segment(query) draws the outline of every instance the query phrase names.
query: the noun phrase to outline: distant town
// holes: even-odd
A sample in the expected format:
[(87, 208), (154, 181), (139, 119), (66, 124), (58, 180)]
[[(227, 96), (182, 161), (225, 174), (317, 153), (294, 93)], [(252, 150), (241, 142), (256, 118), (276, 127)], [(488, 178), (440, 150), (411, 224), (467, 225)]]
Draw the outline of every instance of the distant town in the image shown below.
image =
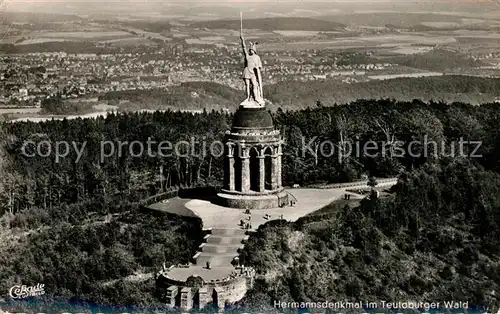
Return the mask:
[[(65, 99), (83, 98), (112, 91), (141, 90), (164, 88), (183, 82), (196, 81), (210, 81), (236, 88), (241, 85), (239, 79), (241, 62), (238, 58), (239, 50), (224, 48), (190, 48), (186, 49), (182, 46), (177, 46), (169, 52), (164, 49), (154, 53), (144, 54), (70, 54), (62, 52), (54, 53), (33, 53), (18, 55), (5, 55), (0, 58), (0, 86), (2, 91), (0, 97), (0, 105), (5, 107), (26, 106), (39, 107), (43, 99), (60, 95)], [(407, 73), (398, 75), (399, 64), (383, 63), (371, 63), (337, 64), (338, 59), (324, 51), (312, 50), (281, 53), (265, 52), (263, 56), (264, 60), (266, 80), (272, 84), (284, 80), (318, 80), (336, 77), (344, 83), (349, 83), (402, 76), (414, 76), (442, 75), (442, 73), (422, 72)], [(476, 56), (476, 60), (486, 60), (500, 57), (500, 53)], [(378, 74), (385, 70), (393, 74)], [(214, 58), (226, 55), (231, 56), (224, 58)], [(500, 70), (500, 63), (495, 67)]]
[[(186, 82), (212, 82), (239, 90), (244, 86), (241, 77), (243, 62), (239, 40), (232, 21), (221, 21), (189, 23), (136, 21), (129, 22), (107, 21), (63, 15), (46, 16), (14, 15), (10, 25), (1, 25), (5, 35), (0, 45), (4, 53), (0, 57), (0, 114), (17, 113), (18, 109), (39, 110), (45, 100), (53, 98), (84, 101), (93, 100), (112, 92), (151, 90), (165, 90)], [(495, 35), (487, 31), (498, 24), (491, 23), (485, 29), (473, 30), (484, 24), (457, 24), (456, 29), (442, 29), (449, 24), (434, 22), (422, 22), (415, 26), (388, 24), (399, 17), (389, 16), (379, 26), (356, 24), (349, 25), (312, 19), (267, 19), (261, 30), (250, 28), (261, 20), (249, 20), (248, 40), (259, 41), (258, 52), (264, 63), (263, 75), (267, 85), (290, 81), (334, 81), (345, 85), (380, 80), (450, 75), (459, 75), (500, 78), (500, 54), (487, 39)], [(48, 18), (41, 30), (39, 19)], [(422, 20), (436, 17), (423, 15)]]

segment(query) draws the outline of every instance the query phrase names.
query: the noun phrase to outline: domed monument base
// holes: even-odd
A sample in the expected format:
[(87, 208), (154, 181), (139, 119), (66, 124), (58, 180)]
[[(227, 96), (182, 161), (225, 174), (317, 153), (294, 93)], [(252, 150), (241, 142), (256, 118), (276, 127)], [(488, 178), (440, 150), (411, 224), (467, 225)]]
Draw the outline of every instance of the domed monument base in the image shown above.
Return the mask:
[(235, 114), (231, 130), (226, 132), (225, 144), (224, 187), (222, 192), (218, 194), (218, 202), (223, 206), (241, 209), (266, 209), (282, 207), (288, 205), (288, 195), (282, 187), (282, 174), (281, 169), (283, 141), (279, 131), (274, 129), (272, 118), (264, 106), (246, 105), (241, 105)]

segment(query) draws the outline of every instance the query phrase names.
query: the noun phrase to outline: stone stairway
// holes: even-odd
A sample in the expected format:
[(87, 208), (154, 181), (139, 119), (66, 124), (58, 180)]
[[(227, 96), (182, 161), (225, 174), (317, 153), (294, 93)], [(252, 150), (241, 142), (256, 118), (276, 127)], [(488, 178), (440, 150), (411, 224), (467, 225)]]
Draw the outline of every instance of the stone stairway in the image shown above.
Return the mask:
[(211, 235), (216, 236), (241, 236), (241, 237), (245, 236), (245, 232), (246, 233), (244, 229), (236, 228), (212, 228), (211, 233)]
[(207, 246), (208, 244), (219, 245), (233, 245), (240, 244), (242, 241), (244, 237), (227, 237), (215, 236), (211, 236), (207, 238)]
[(229, 245), (221, 244), (207, 244), (202, 247), (200, 251), (204, 253), (229, 253), (236, 252), (241, 248), (244, 246), (241, 244), (227, 244)]
[(238, 250), (243, 248), (243, 241), (247, 239), (245, 232), (245, 230), (237, 228), (213, 228), (205, 238), (206, 242), (199, 246), (199, 251), (193, 257), (193, 261), (195, 264), (204, 267), (208, 261), (212, 267), (225, 266), (230, 266), (234, 258), (238, 256)]
[(196, 263), (198, 265), (205, 266), (207, 262), (210, 262), (211, 266), (211, 267), (226, 266), (231, 265), (231, 263), (238, 254), (237, 252), (231, 253), (204, 253), (204, 252), (197, 258)]

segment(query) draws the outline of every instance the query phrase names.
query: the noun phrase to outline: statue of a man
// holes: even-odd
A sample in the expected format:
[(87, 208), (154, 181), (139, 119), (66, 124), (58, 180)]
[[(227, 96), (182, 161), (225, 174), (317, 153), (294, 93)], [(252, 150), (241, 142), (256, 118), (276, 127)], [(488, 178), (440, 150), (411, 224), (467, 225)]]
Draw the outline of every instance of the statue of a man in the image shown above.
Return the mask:
[(262, 63), (260, 57), (256, 53), (256, 47), (257, 43), (250, 43), (251, 45), (247, 52), (244, 36), (240, 35), (243, 52), (245, 59), (245, 67), (243, 71), (243, 78), (245, 82), (247, 100), (250, 100), (252, 98), (259, 104), (263, 106), (265, 104), (262, 91), (262, 79), (261, 75)]

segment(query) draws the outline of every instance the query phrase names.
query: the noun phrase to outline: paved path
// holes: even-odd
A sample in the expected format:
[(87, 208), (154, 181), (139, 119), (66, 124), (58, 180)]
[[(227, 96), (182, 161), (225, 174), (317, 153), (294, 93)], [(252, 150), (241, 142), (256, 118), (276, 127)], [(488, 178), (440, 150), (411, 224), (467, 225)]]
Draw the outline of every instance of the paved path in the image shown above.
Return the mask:
[[(150, 208), (188, 216), (196, 216), (202, 219), (204, 229), (212, 230), (205, 243), (201, 245), (199, 254), (197, 252), (196, 264), (192, 264), (187, 268), (174, 268), (167, 273), (169, 277), (178, 280), (185, 281), (190, 275), (199, 275), (206, 281), (225, 278), (233, 272), (235, 268), (230, 264), (238, 254), (238, 250), (243, 244), (246, 231), (240, 225), (241, 220), (250, 223), (252, 231), (257, 230), (259, 226), (273, 220), (282, 219), (293, 222), (330, 204), (336, 200), (341, 199), (346, 193), (354, 196), (350, 199), (360, 199), (365, 196), (345, 191), (355, 188), (366, 188), (366, 183), (354, 187), (319, 189), (298, 188), (285, 190), (297, 199), (296, 205), (282, 208), (259, 210), (251, 210), (251, 215), (245, 214), (243, 210), (219, 206), (204, 200), (193, 200), (187, 201), (177, 198), (171, 200), (160, 205), (156, 204)], [(398, 180), (395, 179), (381, 183), (376, 187), (389, 187), (395, 185)], [(211, 263), (212, 269), (205, 268), (207, 261)]]
[[(351, 190), (353, 187), (347, 188), (317, 189), (297, 188), (285, 190), (297, 199), (297, 203), (291, 207), (290, 206), (282, 208), (259, 210), (251, 210), (251, 224), (253, 230), (257, 230), (259, 226), (271, 220), (280, 219), (282, 214), (284, 220), (291, 221), (295, 221), (330, 204), (335, 200), (342, 199), (347, 189)], [(247, 218), (243, 210), (236, 209), (219, 206), (203, 200), (191, 200), (184, 205), (196, 215), (202, 219), (204, 228), (237, 228), (239, 224), (240, 220)], [(381, 183), (376, 187), (389, 187), (395, 184), (398, 180), (394, 179), (393, 181)], [(266, 214), (271, 215), (270, 219), (263, 218)], [(355, 195), (357, 194), (348, 192), (347, 194)], [(358, 195), (354, 198), (363, 198)]]

